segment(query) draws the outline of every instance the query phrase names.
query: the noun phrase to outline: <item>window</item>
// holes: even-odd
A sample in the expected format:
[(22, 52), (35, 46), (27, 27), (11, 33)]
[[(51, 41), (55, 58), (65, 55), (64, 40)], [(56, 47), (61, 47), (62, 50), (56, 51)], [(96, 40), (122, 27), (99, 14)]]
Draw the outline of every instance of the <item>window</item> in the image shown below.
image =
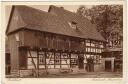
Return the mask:
[(54, 53), (52, 52), (46, 52), (46, 62), (49, 66), (50, 65), (54, 64)]
[[(101, 56), (99, 55), (88, 55), (87, 59), (91, 56), (93, 58), (93, 62), (96, 64), (102, 63), (101, 62)], [(87, 55), (86, 54), (86, 56), (87, 56)]]
[(66, 53), (62, 53), (61, 56), (61, 61), (62, 67), (65, 63), (66, 65), (70, 64), (70, 58), (68, 54)]
[(88, 47), (86, 47), (86, 52), (88, 52)]
[(78, 55), (76, 54), (71, 54), (71, 57), (70, 64), (72, 68), (77, 66)]
[(40, 56), (39, 54), (39, 64), (45, 64), (45, 55), (43, 51)]
[(95, 65), (96, 64), (101, 63), (101, 56), (99, 55), (90, 55), (93, 57)]
[(96, 57), (96, 63), (101, 63), (101, 57), (102, 56), (98, 55)]
[(100, 45), (100, 48), (104, 48), (104, 46), (102, 45)]
[(60, 53), (55, 53), (55, 64), (60, 64)]
[(77, 63), (77, 59), (71, 59), (71, 65), (76, 65)]
[(91, 52), (91, 48), (89, 46), (88, 48), (88, 52)]
[(78, 58), (78, 55), (76, 54), (71, 54), (71, 58)]
[(70, 59), (69, 54), (65, 53), (62, 53), (61, 56), (61, 68), (69, 68), (70, 66)]
[(87, 44), (86, 42), (86, 46), (90, 46), (90, 45), (89, 41)]
[(95, 53), (97, 53), (97, 48), (95, 48)]
[(94, 48), (91, 48), (91, 52), (94, 52)]
[(52, 52), (46, 52), (46, 62), (47, 68), (54, 68), (54, 53)]
[(68, 22), (71, 28), (76, 29), (77, 29), (77, 23), (75, 22)]
[(94, 47), (95, 47), (95, 42), (93, 41), (91, 41), (91, 46)]
[(45, 68), (45, 55), (43, 51), (42, 55), (39, 55), (39, 68)]
[(95, 48), (92, 48), (92, 52), (95, 52)]

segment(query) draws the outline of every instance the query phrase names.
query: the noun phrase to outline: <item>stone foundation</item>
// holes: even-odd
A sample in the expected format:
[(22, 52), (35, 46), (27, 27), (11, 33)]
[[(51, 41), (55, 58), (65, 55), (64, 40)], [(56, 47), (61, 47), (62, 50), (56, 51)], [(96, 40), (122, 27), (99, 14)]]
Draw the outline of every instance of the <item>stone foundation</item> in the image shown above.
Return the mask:
[(57, 74), (61, 73), (62, 70), (58, 69), (47, 69), (49, 70), (43, 69), (45, 70), (20, 70), (20, 77), (30, 77), (37, 76), (35, 75), (39, 73), (39, 77), (40, 76), (48, 74)]
[(29, 77), (33, 76), (33, 74), (32, 70), (20, 70), (20, 77)]

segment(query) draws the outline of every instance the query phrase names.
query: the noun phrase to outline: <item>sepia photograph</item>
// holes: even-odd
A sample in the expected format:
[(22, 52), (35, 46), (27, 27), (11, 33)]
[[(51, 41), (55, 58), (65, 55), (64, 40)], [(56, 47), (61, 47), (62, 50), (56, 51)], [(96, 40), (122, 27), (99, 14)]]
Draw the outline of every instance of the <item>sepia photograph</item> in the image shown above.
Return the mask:
[(122, 78), (123, 76), (123, 5), (109, 4), (111, 5), (6, 5), (5, 15), (7, 24), (5, 35), (5, 74), (6, 78)]

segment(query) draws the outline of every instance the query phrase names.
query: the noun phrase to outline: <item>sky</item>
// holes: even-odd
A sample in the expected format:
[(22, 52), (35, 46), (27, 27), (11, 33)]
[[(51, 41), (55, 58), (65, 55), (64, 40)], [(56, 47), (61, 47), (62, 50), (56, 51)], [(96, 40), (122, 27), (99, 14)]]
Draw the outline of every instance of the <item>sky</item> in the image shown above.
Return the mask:
[[(81, 5), (55, 5), (58, 7), (65, 7), (63, 8), (72, 12), (76, 12), (77, 10), (80, 6)], [(49, 8), (49, 5), (28, 5), (31, 7), (42, 10), (47, 12)], [(6, 11), (5, 9), (6, 15), (6, 23), (8, 23), (9, 18), (12, 6), (11, 5), (7, 5), (9, 6), (6, 6)], [(91, 5), (86, 5), (85, 7), (89, 8), (93, 7)]]

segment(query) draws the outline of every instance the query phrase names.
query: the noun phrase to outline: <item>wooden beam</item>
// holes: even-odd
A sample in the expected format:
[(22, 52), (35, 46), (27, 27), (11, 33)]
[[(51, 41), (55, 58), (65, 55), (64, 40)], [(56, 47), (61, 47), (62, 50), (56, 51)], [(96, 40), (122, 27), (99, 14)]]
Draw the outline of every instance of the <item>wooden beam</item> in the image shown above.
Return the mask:
[(54, 69), (55, 67), (55, 52), (53, 52), (54, 54)]
[(37, 76), (39, 76), (39, 53), (37, 49)]
[(69, 53), (70, 65), (70, 69), (71, 67), (71, 53)]
[(62, 53), (60, 51), (60, 68), (62, 68), (61, 65), (61, 55)]
[(30, 51), (28, 51), (32, 60), (33, 66), (34, 64), (35, 70), (37, 68), (32, 56)]
[(44, 52), (45, 56), (45, 70), (47, 68), (46, 61), (46, 55), (47, 57), (46, 51)]

